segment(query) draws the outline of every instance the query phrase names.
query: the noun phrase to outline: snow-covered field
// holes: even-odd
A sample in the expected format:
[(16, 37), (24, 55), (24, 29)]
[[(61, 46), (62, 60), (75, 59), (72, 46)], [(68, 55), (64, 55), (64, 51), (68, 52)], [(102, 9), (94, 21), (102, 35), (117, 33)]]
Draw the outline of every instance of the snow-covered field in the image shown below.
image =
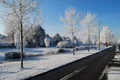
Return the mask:
[(73, 55), (70, 51), (70, 53), (59, 54), (53, 55), (44, 55), (48, 49), (48, 51), (57, 51), (57, 48), (48, 48), (50, 49), (42, 48), (28, 48), (26, 49), (25, 50), (26, 54), (43, 54), (42, 56), (32, 57), (25, 58), (24, 63), (24, 67), (22, 70), (20, 67), (20, 62), (19, 60), (13, 61), (7, 62), (9, 61), (4, 61), (4, 53), (7, 51), (16, 50), (14, 49), (0, 49), (0, 62), (1, 60), (0, 67), (0, 80), (18, 80), (28, 78), (28, 77), (36, 75), (50, 70), (66, 64), (74, 61), (84, 57), (95, 53), (99, 51), (100, 50), (94, 49), (90, 50), (90, 52), (89, 52), (86, 50), (77, 51), (76, 54), (77, 55)]

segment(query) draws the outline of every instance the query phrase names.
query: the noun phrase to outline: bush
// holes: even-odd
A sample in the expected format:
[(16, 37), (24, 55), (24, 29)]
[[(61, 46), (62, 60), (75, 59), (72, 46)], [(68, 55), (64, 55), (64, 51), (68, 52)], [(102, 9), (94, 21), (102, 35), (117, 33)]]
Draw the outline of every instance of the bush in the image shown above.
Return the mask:
[(30, 54), (25, 54), (25, 57), (32, 57), (43, 56), (45, 54), (38, 54), (30, 53), (32, 54), (28, 53)]
[(58, 43), (57, 46), (59, 48), (72, 48), (73, 46), (71, 42), (69, 41), (62, 41)]
[(80, 50), (80, 48), (79, 47), (75, 47), (75, 50)]
[(76, 49), (74, 50), (82, 50), (89, 49), (83, 46), (79, 46), (74, 48)]
[(57, 52), (53, 51), (47, 50), (49, 51), (45, 51), (44, 54), (49, 54), (47, 55), (53, 54), (57, 54), (55, 53)]
[(64, 49), (60, 49), (56, 52), (60, 53), (64, 53), (66, 51)]
[(0, 48), (15, 48), (15, 46), (11, 43), (0, 43)]
[(58, 42), (62, 41), (62, 37), (57, 33), (54, 37), (53, 35), (53, 39), (55, 43), (53, 44), (57, 45)]
[[(5, 54), (5, 58), (8, 59), (20, 59), (21, 55), (21, 52), (19, 51), (12, 51), (10, 52), (6, 52)], [(23, 53), (23, 57), (25, 57), (25, 53)]]
[(61, 53), (70, 52), (69, 50), (62, 49), (58, 49), (57, 53)]

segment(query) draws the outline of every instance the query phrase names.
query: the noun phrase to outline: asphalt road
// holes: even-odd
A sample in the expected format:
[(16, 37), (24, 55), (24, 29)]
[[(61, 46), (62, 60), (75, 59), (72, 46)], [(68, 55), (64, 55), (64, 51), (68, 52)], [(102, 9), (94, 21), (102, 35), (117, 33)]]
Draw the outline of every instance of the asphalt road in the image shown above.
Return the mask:
[(102, 51), (86, 57), (78, 60), (74, 62), (68, 64), (55, 69), (49, 71), (42, 74), (37, 75), (27, 79), (25, 80), (99, 80), (100, 76), (101, 76), (102, 72), (105, 68), (109, 61), (110, 62), (112, 60), (115, 54), (114, 53), (114, 49), (112, 48), (108, 48), (110, 49), (104, 50)]

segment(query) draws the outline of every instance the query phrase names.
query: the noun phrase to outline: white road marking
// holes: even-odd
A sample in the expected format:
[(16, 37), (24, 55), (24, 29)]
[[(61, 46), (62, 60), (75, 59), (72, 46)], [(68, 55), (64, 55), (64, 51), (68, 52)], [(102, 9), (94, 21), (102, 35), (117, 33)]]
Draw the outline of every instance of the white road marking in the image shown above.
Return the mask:
[(79, 68), (71, 73), (60, 79), (61, 80), (67, 80), (75, 75), (86, 68), (88, 66), (84, 66), (86, 67)]

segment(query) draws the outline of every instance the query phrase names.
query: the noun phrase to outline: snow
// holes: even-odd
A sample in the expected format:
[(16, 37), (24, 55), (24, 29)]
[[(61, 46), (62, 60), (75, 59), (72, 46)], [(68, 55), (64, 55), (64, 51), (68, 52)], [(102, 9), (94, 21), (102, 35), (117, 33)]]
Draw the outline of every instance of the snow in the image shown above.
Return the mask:
[[(108, 71), (107, 76), (108, 74), (108, 80), (120, 80), (119, 75), (120, 77), (120, 67), (115, 67), (113, 66), (109, 68)], [(114, 59), (115, 57), (115, 60), (120, 61), (120, 53), (119, 55), (115, 55)], [(118, 49), (115, 50), (118, 51)]]
[(111, 67), (109, 70), (107, 76), (108, 74), (108, 80), (120, 80), (120, 76), (119, 78), (120, 74), (120, 67)]
[[(44, 54), (44, 55), (35, 57), (28, 57), (24, 59), (24, 67), (22, 70), (20, 67), (20, 62), (19, 60), (13, 61), (6, 61), (2, 63), (0, 63), (0, 80), (16, 80), (25, 79), (31, 76), (35, 76), (36, 75), (50, 70), (58, 67), (69, 63), (84, 57), (90, 55), (91, 55), (99, 51), (100, 50), (97, 50), (93, 49), (89, 51), (91, 52), (89, 52), (86, 50), (76, 51), (76, 55), (74, 55), (71, 53), (58, 54), (54, 55), (45, 55), (45, 53), (46, 50), (55, 51), (55, 52), (59, 49), (55, 48), (26, 48), (25, 50), (27, 55), (28, 54)], [(0, 49), (0, 55), (1, 61), (4, 61), (4, 52), (12, 50), (16, 50), (14, 48), (12, 49)]]

